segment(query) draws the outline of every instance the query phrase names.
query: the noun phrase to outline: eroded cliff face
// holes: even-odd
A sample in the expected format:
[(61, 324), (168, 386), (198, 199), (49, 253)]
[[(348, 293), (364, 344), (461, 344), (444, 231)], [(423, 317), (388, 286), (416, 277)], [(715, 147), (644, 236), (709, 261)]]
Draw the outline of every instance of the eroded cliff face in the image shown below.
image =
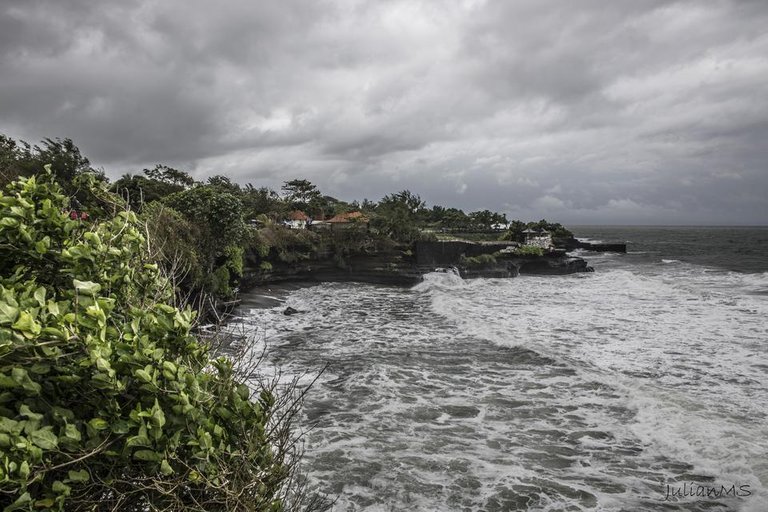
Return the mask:
[[(523, 274), (561, 275), (592, 270), (584, 259), (569, 256), (562, 252), (541, 256), (516, 256), (512, 253), (500, 252), (513, 244), (505, 242), (480, 243), (462, 242), (418, 242), (413, 248), (405, 250), (396, 249), (342, 258), (329, 255), (298, 262), (273, 264), (273, 269), (266, 271), (247, 267), (243, 281), (243, 288), (277, 282), (296, 281), (336, 282), (351, 281), (391, 285), (408, 286), (421, 282), (423, 275), (440, 268), (456, 268), (463, 278), (511, 278)], [(466, 261), (484, 255), (494, 255), (484, 261)]]

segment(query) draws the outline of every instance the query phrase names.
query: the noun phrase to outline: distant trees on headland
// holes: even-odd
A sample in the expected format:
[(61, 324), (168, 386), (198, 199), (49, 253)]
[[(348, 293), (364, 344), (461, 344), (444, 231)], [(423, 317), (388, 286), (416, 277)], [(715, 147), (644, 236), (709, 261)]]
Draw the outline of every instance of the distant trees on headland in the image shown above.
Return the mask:
[[(486, 233), (486, 237), (523, 241), (523, 231), (529, 228), (549, 230), (556, 237), (571, 235), (562, 225), (543, 221), (528, 223), (508, 220), (505, 214), (488, 210), (465, 212), (459, 208), (436, 205), (429, 208), (419, 195), (407, 190), (388, 194), (377, 202), (366, 199), (348, 202), (323, 194), (316, 185), (305, 179), (286, 180), (280, 191), (248, 184), (243, 186), (222, 175), (215, 175), (200, 183), (184, 171), (160, 164), (135, 174), (125, 174), (110, 184), (102, 171), (94, 169), (70, 139), (46, 139), (39, 145), (32, 145), (0, 135), (0, 187), (18, 177), (36, 175), (47, 163), (74, 207), (83, 209), (94, 219), (104, 218), (126, 209), (133, 211), (146, 223), (151, 250), (160, 263), (173, 272), (177, 292), (189, 295), (210, 294), (225, 299), (233, 296), (247, 260), (254, 266), (267, 270), (277, 263), (306, 259), (319, 252), (330, 252), (342, 257), (361, 251), (369, 251), (383, 243), (408, 244), (418, 240), (453, 236), (464, 233)], [(341, 233), (337, 230), (288, 230), (283, 223), (297, 210), (310, 218), (309, 225), (317, 227), (336, 216), (357, 210), (366, 221), (367, 230)]]

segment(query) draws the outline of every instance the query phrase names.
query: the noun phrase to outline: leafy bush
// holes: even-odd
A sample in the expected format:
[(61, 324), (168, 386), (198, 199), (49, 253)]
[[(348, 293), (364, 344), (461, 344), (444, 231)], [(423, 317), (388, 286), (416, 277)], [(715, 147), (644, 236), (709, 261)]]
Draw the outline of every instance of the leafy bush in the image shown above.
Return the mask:
[(230, 192), (223, 190), (220, 185), (199, 185), (163, 198), (164, 203), (180, 213), (193, 229), (196, 244), (195, 251), (196, 259), (204, 274), (191, 287), (201, 289), (205, 292), (228, 298), (232, 296), (232, 285), (237, 282), (232, 278), (242, 276), (244, 252), (242, 248), (247, 236), (247, 229), (243, 217), (243, 204), (239, 197)]
[(205, 272), (200, 261), (201, 257), (197, 250), (197, 242), (199, 235), (195, 225), (187, 220), (183, 215), (172, 208), (158, 201), (154, 201), (144, 205), (138, 219), (146, 225), (150, 242), (149, 246), (151, 258), (161, 264), (168, 276), (174, 280), (174, 289), (179, 293), (193, 288), (202, 282)]
[(544, 249), (540, 247), (528, 245), (523, 245), (515, 250), (514, 254), (518, 256), (537, 256), (539, 257), (544, 255)]
[(461, 256), (459, 261), (460, 265), (467, 267), (476, 267), (483, 266), (491, 264), (495, 264), (497, 261), (495, 256), (491, 254), (482, 254), (477, 256), (471, 257), (467, 257), (464, 255)]
[(68, 203), (56, 184), (34, 177), (10, 183), (6, 194), (0, 193), (0, 506), (8, 510), (279, 510), (289, 472), (284, 438), (278, 445), (275, 437), (283, 431), (275, 426), (276, 396), (263, 388), (254, 402), (228, 358), (213, 358), (209, 346), (189, 334), (194, 315), (190, 309), (181, 311), (168, 304), (173, 292), (149, 258), (142, 227), (130, 211), (94, 224), (70, 219), (64, 212)]

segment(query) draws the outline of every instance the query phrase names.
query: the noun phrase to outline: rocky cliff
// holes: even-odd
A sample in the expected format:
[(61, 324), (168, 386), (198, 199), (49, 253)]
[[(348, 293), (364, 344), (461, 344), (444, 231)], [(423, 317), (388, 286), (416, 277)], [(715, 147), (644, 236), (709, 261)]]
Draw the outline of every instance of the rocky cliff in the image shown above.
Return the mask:
[(423, 275), (438, 268), (455, 267), (463, 278), (509, 278), (524, 274), (562, 275), (592, 270), (582, 258), (570, 257), (561, 251), (543, 256), (517, 256), (512, 253), (500, 252), (514, 244), (506, 242), (477, 243), (451, 241), (447, 242), (418, 242), (409, 250), (394, 249), (340, 258), (328, 255), (298, 262), (274, 264), (271, 270), (247, 269), (243, 282), (243, 288), (277, 282), (296, 281), (338, 282), (349, 281), (394, 285), (412, 285), (421, 281)]

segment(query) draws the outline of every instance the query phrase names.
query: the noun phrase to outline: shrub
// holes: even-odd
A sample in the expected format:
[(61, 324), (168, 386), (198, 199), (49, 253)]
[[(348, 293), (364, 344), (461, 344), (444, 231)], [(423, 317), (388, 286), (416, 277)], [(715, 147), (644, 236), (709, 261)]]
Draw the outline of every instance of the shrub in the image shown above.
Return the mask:
[(495, 256), (491, 254), (482, 254), (477, 256), (471, 257), (467, 257), (464, 255), (461, 256), (459, 261), (460, 265), (471, 268), (472, 267), (478, 267), (496, 263), (497, 261)]
[(243, 384), (230, 359), (213, 357), (210, 347), (189, 334), (194, 312), (171, 307), (172, 290), (149, 258), (142, 227), (131, 211), (94, 223), (72, 220), (64, 213), (68, 201), (49, 179), (29, 178), (10, 183), (6, 194), (0, 193), (0, 506), (8, 510), (280, 510), (290, 469), (284, 438), (277, 446), (275, 436), (285, 434), (274, 419), (276, 396), (263, 388), (252, 401), (252, 392)]
[(528, 245), (523, 245), (515, 250), (514, 254), (518, 256), (535, 256), (539, 257), (544, 255), (544, 249), (540, 247)]

